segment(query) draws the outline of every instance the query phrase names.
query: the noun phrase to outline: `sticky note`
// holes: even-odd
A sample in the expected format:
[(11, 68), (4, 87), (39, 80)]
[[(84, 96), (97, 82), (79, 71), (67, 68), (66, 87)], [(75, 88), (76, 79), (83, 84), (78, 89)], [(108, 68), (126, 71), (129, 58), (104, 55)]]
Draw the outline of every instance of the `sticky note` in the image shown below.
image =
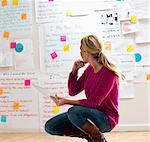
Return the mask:
[(55, 52), (54, 52), (50, 54), (52, 59), (54, 59), (58, 57), (57, 53)]
[(25, 80), (24, 83), (25, 86), (30, 86), (30, 80)]
[(66, 12), (66, 16), (72, 16), (72, 11), (71, 10), (67, 10)]
[(23, 51), (24, 47), (22, 43), (17, 43), (15, 50), (15, 51), (19, 53)]
[(9, 38), (10, 34), (10, 33), (5, 31), (3, 34), (4, 39), (5, 38)]
[(10, 48), (16, 48), (16, 42), (11, 42), (10, 44)]
[(138, 20), (137, 16), (131, 16), (130, 19), (131, 24), (132, 23), (136, 23)]
[(104, 42), (104, 48), (109, 51), (111, 51), (112, 47), (111, 42), (107, 41), (109, 42)]
[(2, 6), (7, 6), (8, 5), (7, 0), (2, 0), (2, 3), (1, 1)]
[(18, 0), (12, 0), (12, 5), (16, 6), (20, 3), (19, 2)]
[(4, 93), (4, 89), (2, 88), (0, 88), (0, 95), (1, 97)]
[(127, 48), (127, 52), (133, 52), (134, 50), (134, 46), (132, 45), (128, 45)]
[(53, 111), (54, 114), (56, 114), (60, 112), (60, 110), (59, 106), (54, 106)]
[(24, 20), (28, 19), (27, 18), (27, 14), (26, 13), (22, 13), (21, 15), (21, 19)]
[(7, 121), (7, 116), (1, 116), (1, 122), (6, 123)]
[(69, 52), (70, 50), (70, 46), (68, 45), (64, 45), (64, 52)]
[(147, 74), (146, 76), (147, 80), (150, 80), (150, 74)]
[(60, 40), (61, 42), (65, 42), (66, 40), (66, 36), (60, 36)]
[(140, 62), (142, 58), (141, 54), (139, 53), (135, 53), (135, 60), (136, 62)]
[(13, 102), (13, 108), (15, 109), (19, 109), (20, 107), (20, 103), (18, 102)]

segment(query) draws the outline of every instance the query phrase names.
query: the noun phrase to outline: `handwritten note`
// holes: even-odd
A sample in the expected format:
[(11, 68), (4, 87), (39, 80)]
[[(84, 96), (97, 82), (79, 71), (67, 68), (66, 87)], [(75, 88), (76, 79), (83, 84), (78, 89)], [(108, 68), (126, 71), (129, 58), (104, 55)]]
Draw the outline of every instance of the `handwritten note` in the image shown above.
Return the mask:
[[(32, 82), (37, 83), (37, 76), (35, 72), (3, 72), (5, 73), (0, 73), (0, 81), (1, 85), (0, 86), (1, 90), (0, 92), (4, 95), (0, 95), (0, 123), (7, 123), (11, 122), (11, 129), (13, 130), (17, 127), (18, 129), (22, 128), (27, 129), (25, 128), (31, 129), (32, 128), (38, 129), (39, 118), (38, 101), (38, 96), (31, 86), (25, 86), (24, 84), (24, 80), (27, 80), (25, 79), (30, 78)], [(8, 129), (6, 125), (4, 129)], [(3, 128), (1, 127), (2, 129), (0, 130), (3, 130)], [(10, 126), (9, 124), (8, 127)]]
[[(24, 33), (31, 32), (32, 30), (32, 0), (25, 1), (13, 0), (11, 1), (12, 3), (7, 4), (8, 1), (7, 0), (3, 0), (2, 2), (2, 6), (0, 6), (0, 12), (2, 17), (0, 24), (0, 32), (7, 31), (14, 35), (17, 33)], [(20, 16), (21, 12), (23, 15)], [(5, 37), (8, 38), (8, 35)], [(8, 6), (7, 7), (7, 8), (4, 7)]]
[(61, 22), (63, 21), (63, 17), (65, 16), (63, 12), (65, 10), (63, 10), (64, 8), (63, 3), (60, 1), (55, 1), (43, 0), (39, 0), (37, 1), (36, 1), (35, 5), (36, 9), (35, 7), (36, 11), (36, 21), (39, 23), (48, 22), (53, 23), (57, 22)]

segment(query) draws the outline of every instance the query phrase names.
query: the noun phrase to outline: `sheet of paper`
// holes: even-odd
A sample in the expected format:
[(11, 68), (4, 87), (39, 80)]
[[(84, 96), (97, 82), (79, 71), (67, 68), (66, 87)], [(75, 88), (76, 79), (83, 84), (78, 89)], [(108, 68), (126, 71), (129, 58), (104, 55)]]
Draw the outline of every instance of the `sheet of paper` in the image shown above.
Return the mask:
[(48, 96), (53, 96), (55, 95), (51, 95), (48, 91), (48, 90), (40, 86), (33, 84), (32, 84), (35, 89), (42, 94)]
[[(3, 33), (5, 31), (9, 32), (11, 37), (15, 36), (19, 34), (20, 35), (25, 35), (27, 33), (31, 33), (32, 31), (32, 0), (24, 1), (19, 1), (17, 5), (12, 5), (12, 0), (7, 0), (7, 4), (6, 6), (2, 6), (0, 3), (0, 33)], [(22, 14), (26, 14), (26, 18), (22, 19)]]
[(150, 26), (150, 19), (146, 18), (147, 19), (139, 19), (139, 23), (138, 28), (139, 28), (138, 32), (135, 33), (135, 42), (138, 43), (150, 43), (150, 30), (149, 32)]

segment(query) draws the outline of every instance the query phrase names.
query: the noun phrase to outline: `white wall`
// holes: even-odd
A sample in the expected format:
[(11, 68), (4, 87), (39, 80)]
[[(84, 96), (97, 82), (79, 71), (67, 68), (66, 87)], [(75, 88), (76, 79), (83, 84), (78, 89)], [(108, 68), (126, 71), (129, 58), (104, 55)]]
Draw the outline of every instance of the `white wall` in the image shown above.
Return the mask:
[[(129, 99), (120, 99), (120, 105), (119, 109), (120, 113), (120, 119), (119, 124), (116, 128), (115, 130), (120, 131), (135, 131), (146, 130), (150, 130), (150, 92), (149, 90), (150, 86), (150, 82), (148, 81), (144, 81), (146, 82), (140, 82), (134, 83), (134, 97)], [(39, 53), (38, 46), (39, 48), (38, 30), (38, 26), (35, 21), (35, 12), (33, 9), (33, 35), (30, 36), (32, 37), (27, 37), (32, 39), (33, 39), (33, 45), (35, 58), (34, 61), (36, 66), (34, 67), (37, 69), (39, 69)], [(7, 71), (8, 68), (4, 68), (6, 69), (1, 69), (1, 71)], [(149, 51), (150, 51), (150, 44), (145, 45), (149, 48)], [(150, 56), (150, 52), (149, 52), (147, 52), (147, 56)], [(33, 0), (33, 4), (34, 6), (34, 2)], [(27, 38), (26, 37), (22, 37), (25, 38)]]

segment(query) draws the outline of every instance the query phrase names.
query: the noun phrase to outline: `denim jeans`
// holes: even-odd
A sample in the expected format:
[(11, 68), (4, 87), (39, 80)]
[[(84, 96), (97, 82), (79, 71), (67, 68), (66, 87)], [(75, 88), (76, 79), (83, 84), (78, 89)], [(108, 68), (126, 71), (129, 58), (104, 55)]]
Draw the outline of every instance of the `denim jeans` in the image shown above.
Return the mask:
[(91, 108), (82, 106), (74, 106), (70, 108), (69, 108), (67, 112), (60, 114), (48, 120), (45, 125), (45, 131), (50, 134), (55, 135), (64, 135), (64, 130), (70, 128), (68, 129), (73, 129), (82, 128), (86, 123), (86, 122), (90, 120), (91, 121), (99, 128), (101, 132), (108, 132), (112, 130), (112, 129), (107, 116), (102, 112), (96, 109)]

